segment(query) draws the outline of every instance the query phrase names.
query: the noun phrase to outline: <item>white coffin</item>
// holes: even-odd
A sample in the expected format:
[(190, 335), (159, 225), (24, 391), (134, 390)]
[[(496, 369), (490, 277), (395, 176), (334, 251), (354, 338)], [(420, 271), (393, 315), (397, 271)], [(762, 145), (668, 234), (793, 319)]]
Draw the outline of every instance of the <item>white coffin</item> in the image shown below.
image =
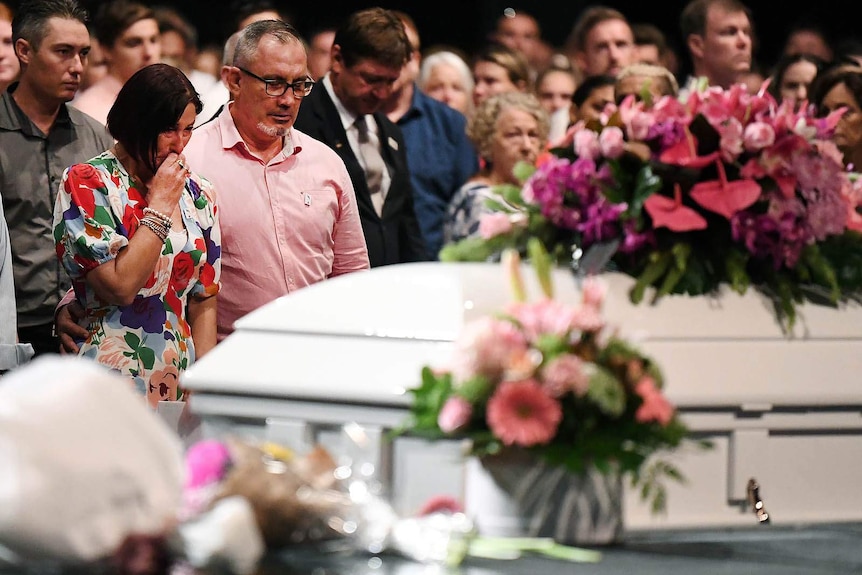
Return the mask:
[[(782, 334), (767, 300), (751, 290), (745, 297), (727, 292), (716, 298), (673, 296), (651, 305), (632, 306), (627, 297), (632, 279), (618, 274), (604, 274), (609, 290), (605, 309), (608, 320), (660, 362), (666, 377), (668, 394), (691, 429), (714, 443), (712, 451), (683, 450), (672, 457), (688, 479), (687, 485), (670, 484), (668, 514), (653, 517), (632, 490), (626, 493), (626, 528), (753, 525), (757, 520), (745, 502), (747, 480), (755, 477), (773, 523), (862, 521), (862, 308), (856, 304), (839, 309), (808, 305), (802, 307), (794, 334), (789, 338)], [(379, 442), (378, 469), (389, 482), (396, 509), (408, 514), (433, 494), (463, 495), (463, 463), (457, 442), (430, 443), (404, 438), (388, 443), (384, 433), (404, 420), (409, 399), (404, 390), (418, 385), (422, 365), (446, 366), (454, 340), (466, 321), (498, 310), (510, 300), (509, 284), (498, 264), (417, 263), (385, 267), (329, 280), (274, 301), (238, 321), (235, 332), (187, 372), (184, 384), (195, 392), (192, 409), (204, 419), (206, 434), (248, 433), (304, 447), (314, 441), (333, 442), (340, 424), (356, 421), (366, 426)], [(557, 298), (579, 302), (578, 284), (566, 270), (555, 271)], [(530, 268), (523, 268), (532, 296), (540, 295)]]

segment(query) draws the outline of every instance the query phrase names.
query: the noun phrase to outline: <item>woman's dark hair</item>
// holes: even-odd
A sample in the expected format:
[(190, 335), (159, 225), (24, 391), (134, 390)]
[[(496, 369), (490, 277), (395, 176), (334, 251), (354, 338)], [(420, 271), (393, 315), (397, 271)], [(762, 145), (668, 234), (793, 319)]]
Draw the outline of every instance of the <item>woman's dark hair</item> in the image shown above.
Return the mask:
[(801, 53), (794, 53), (796, 54), (785, 55), (781, 57), (775, 66), (767, 91), (778, 101), (781, 102), (781, 85), (788, 68), (795, 64), (802, 62), (808, 62), (812, 64), (816, 67), (816, 71), (815, 80), (826, 68), (828, 63), (819, 57), (811, 54)]
[(816, 105), (820, 113), (824, 115), (829, 111), (823, 108), (823, 101), (828, 93), (836, 86), (843, 83), (856, 101), (857, 105), (862, 105), (862, 67), (844, 64), (831, 67), (818, 74), (809, 89), (810, 102)]
[(161, 133), (174, 128), (189, 104), (194, 105), (196, 113), (200, 113), (203, 107), (202, 103), (192, 84), (181, 70), (167, 64), (157, 63), (145, 67), (137, 72), (124, 84), (107, 116), (107, 127), (112, 136), (119, 142), (130, 156), (154, 173), (159, 167), (155, 165), (158, 137)]
[(606, 86), (615, 86), (616, 81), (616, 77), (611, 75), (596, 75), (585, 78), (573, 93), (572, 102), (578, 107), (582, 106), (592, 93), (596, 89)]

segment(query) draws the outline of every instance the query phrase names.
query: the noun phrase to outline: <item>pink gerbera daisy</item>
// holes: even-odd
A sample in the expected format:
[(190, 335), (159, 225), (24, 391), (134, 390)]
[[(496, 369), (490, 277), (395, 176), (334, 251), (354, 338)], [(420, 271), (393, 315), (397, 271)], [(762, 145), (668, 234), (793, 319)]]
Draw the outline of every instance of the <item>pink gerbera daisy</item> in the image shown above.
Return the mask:
[(559, 424), (562, 418), (562, 410), (560, 404), (545, 391), (539, 383), (532, 379), (502, 383), (488, 402), (487, 411), (487, 421), (494, 435), (507, 445), (530, 446), (549, 443), (556, 433)]

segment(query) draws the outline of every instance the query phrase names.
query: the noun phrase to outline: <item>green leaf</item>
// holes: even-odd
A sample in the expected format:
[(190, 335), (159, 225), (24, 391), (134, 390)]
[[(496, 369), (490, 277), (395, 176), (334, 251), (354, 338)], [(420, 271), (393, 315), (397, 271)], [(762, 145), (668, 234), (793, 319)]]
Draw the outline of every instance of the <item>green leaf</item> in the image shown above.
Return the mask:
[[(516, 206), (523, 206), (524, 202), (521, 196), (521, 187), (510, 184), (500, 184), (492, 187), (493, 192), (501, 198), (507, 203)], [(493, 211), (512, 212), (512, 207), (493, 199), (487, 199), (485, 202), (486, 206), (490, 207)]]
[(93, 220), (102, 226), (111, 228), (115, 228), (117, 224), (112, 212), (105, 207), (97, 205), (94, 209)]
[(630, 292), (630, 299), (635, 304), (640, 303), (643, 299), (647, 288), (651, 286), (661, 278), (666, 272), (672, 261), (672, 255), (668, 252), (655, 252), (650, 254), (650, 262), (644, 271), (637, 279), (636, 283), (632, 288)]
[(155, 363), (155, 354), (154, 350), (144, 346), (142, 346), (137, 349), (139, 358), (143, 364), (145, 369), (150, 370), (152, 369)]
[(813, 275), (813, 279), (820, 285), (829, 289), (829, 298), (833, 303), (838, 301), (841, 295), (840, 289), (835, 271), (827, 259), (821, 253), (817, 245), (814, 244), (806, 246), (802, 253), (802, 260), (810, 269)]
[(569, 343), (566, 337), (555, 335), (551, 333), (542, 333), (537, 339), (534, 346), (541, 352), (545, 362), (546, 361), (568, 351), (570, 347)]
[(745, 294), (750, 284), (751, 280), (746, 270), (749, 256), (741, 251), (736, 249), (730, 249), (727, 254), (724, 261), (725, 265), (725, 269), (730, 287), (736, 292), (740, 294)]
[(541, 241), (536, 238), (530, 238), (527, 244), (527, 248), (530, 260), (536, 272), (537, 277), (543, 293), (548, 298), (553, 298), (552, 263), (547, 251)]
[(643, 205), (647, 198), (662, 188), (662, 181), (660, 177), (655, 174), (649, 164), (645, 164), (639, 171), (636, 178), (635, 186), (627, 211), (631, 215), (635, 217), (639, 216), (642, 211)]
[(622, 415), (625, 410), (626, 402), (625, 389), (619, 380), (608, 370), (601, 366), (596, 365), (594, 373), (591, 374), (587, 393), (587, 397), (600, 408), (602, 412), (612, 417), (618, 417)]
[(493, 383), (485, 376), (481, 375), (477, 375), (460, 384), (457, 390), (457, 394), (471, 403), (477, 403), (482, 401), (489, 396), (493, 388)]
[(471, 261), (476, 262), (487, 261), (497, 251), (494, 246), (494, 242), (484, 240), (479, 237), (470, 237), (457, 242), (448, 244), (443, 247), (439, 254), (440, 261), (448, 262)]
[(137, 349), (140, 345), (141, 341), (139, 337), (135, 333), (129, 332), (124, 335), (124, 340), (129, 347), (133, 349)]
[(661, 285), (652, 298), (654, 304), (660, 298), (671, 293), (683, 277), (687, 270), (687, 266), (692, 247), (686, 243), (676, 243), (671, 250), (672, 260), (672, 265), (666, 275)]
[(525, 182), (535, 173), (536, 169), (535, 165), (529, 162), (520, 161), (516, 163), (513, 169), (513, 173), (516, 178), (521, 182)]

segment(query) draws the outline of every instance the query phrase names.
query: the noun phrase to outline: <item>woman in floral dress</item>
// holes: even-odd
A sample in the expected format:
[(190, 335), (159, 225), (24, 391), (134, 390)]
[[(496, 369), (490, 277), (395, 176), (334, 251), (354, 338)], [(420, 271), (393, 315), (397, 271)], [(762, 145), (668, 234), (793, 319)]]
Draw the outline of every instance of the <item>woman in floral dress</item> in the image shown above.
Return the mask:
[(88, 334), (78, 353), (131, 377), (137, 389), (146, 396), (154, 408), (159, 400), (179, 400), (184, 395), (179, 384), (181, 373), (216, 344), (216, 297), (219, 287), (221, 249), (217, 210), (211, 185), (186, 168), (182, 152), (191, 135), (195, 118), (203, 106), (190, 83), (180, 70), (164, 64), (152, 64), (135, 73), (122, 88), (108, 116), (108, 129), (118, 142), (111, 149), (85, 163), (73, 165), (65, 171), (54, 210), (54, 234), (58, 256), (71, 277), (77, 300), (85, 308)]

